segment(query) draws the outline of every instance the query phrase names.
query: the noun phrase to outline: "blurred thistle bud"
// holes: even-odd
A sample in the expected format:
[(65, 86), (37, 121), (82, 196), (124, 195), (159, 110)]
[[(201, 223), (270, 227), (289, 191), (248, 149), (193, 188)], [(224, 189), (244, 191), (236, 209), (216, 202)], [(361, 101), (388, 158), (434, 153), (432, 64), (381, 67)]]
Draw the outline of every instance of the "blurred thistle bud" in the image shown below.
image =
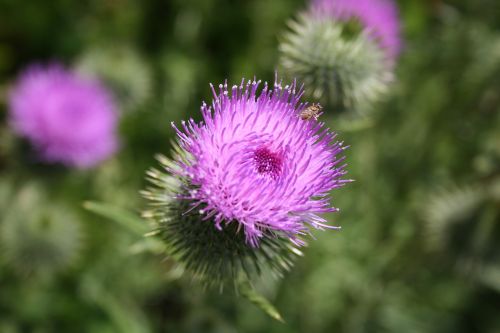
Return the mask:
[(77, 61), (76, 67), (78, 71), (87, 76), (98, 78), (103, 81), (106, 85), (112, 89), (120, 105), (122, 110), (129, 110), (139, 106), (149, 98), (152, 92), (152, 74), (150, 69), (147, 64), (138, 53), (131, 48), (124, 46), (117, 46), (115, 47), (96, 48), (88, 51)]
[(158, 157), (164, 170), (150, 170), (147, 177), (154, 186), (143, 192), (153, 208), (144, 214), (156, 224), (156, 233), (163, 237), (169, 254), (180, 262), (186, 269), (206, 282), (222, 286), (243, 276), (251, 278), (268, 269), (280, 275), (291, 267), (295, 255), (300, 253), (297, 248), (305, 244), (304, 237), (310, 233), (310, 229), (339, 228), (327, 225), (321, 214), (339, 210), (330, 206), (329, 192), (350, 180), (342, 179), (346, 172), (342, 163), (345, 157), (339, 157), (345, 147), (335, 139), (336, 135), (314, 118), (304, 120), (301, 115), (307, 106), (298, 102), (303, 92), (295, 84), (284, 86), (277, 81), (272, 89), (265, 83), (259, 93), (260, 81), (242, 81), (228, 89), (227, 84), (220, 85), (218, 91), (213, 87), (214, 100), (211, 107), (204, 103), (201, 108), (203, 122), (183, 121), (181, 130), (174, 125), (178, 140), (173, 158)]
[(299, 78), (308, 88), (306, 92), (329, 107), (338, 110), (347, 110), (365, 111), (385, 93), (392, 80), (395, 62), (400, 50), (399, 21), (397, 8), (391, 0), (312, 0), (308, 10), (298, 15), (297, 19), (288, 22), (290, 30), (284, 34), (280, 47), (281, 57), (280, 64), (289, 76)]
[(9, 104), (9, 119), (12, 127), (16, 133), (28, 139), (35, 148), (42, 159), (48, 162), (57, 162), (70, 166), (80, 168), (88, 168), (96, 165), (116, 152), (118, 147), (117, 130), (118, 116), (114, 101), (108, 90), (97, 81), (85, 79), (57, 64), (52, 64), (47, 66), (33, 65), (27, 68), (21, 75), (10, 93)]
[(68, 267), (77, 260), (81, 249), (82, 231), (74, 215), (67, 208), (47, 202), (43, 199), (44, 194), (38, 186), (24, 186), (17, 194), (11, 188), (12, 204), (5, 212), (4, 217), (0, 224), (0, 243), (1, 255), (9, 265), (16, 269), (20, 273), (26, 275), (40, 275), (53, 273)]
[(437, 189), (430, 193), (426, 193), (421, 205), (422, 218), (425, 222), (426, 242), (430, 250), (437, 251), (450, 255), (463, 256), (467, 255), (471, 258), (479, 259), (480, 250), (476, 247), (479, 239), (486, 250), (488, 242), (492, 245), (490, 237), (496, 229), (498, 217), (498, 205), (500, 201), (500, 177), (493, 175), (484, 182), (460, 186), (456, 185)]

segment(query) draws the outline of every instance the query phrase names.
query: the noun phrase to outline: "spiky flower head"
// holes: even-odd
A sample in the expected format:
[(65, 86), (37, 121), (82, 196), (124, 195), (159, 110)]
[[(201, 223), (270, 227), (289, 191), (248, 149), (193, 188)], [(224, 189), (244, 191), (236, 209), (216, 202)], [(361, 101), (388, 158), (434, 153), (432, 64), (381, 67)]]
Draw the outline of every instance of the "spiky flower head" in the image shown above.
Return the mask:
[(327, 18), (348, 23), (358, 22), (360, 29), (365, 30), (367, 34), (383, 48), (389, 60), (394, 61), (399, 54), (401, 49), (400, 26), (398, 10), (393, 0), (311, 0), (311, 4), (310, 11), (318, 18)]
[(99, 82), (82, 78), (58, 64), (44, 65), (33, 65), (29, 67), (21, 74), (10, 95), (9, 103), (10, 111), (10, 122), (14, 130), (19, 134), (27, 138), (37, 150), (42, 159), (49, 162), (59, 162), (69, 166), (84, 168), (93, 166), (110, 156), (116, 151), (118, 145), (116, 132), (117, 116), (116, 108), (112, 96)]
[(220, 85), (218, 91), (213, 87), (214, 100), (211, 106), (204, 103), (201, 108), (203, 121), (198, 123), (191, 119), (179, 128), (173, 125), (177, 133), (179, 146), (172, 160), (163, 158), (162, 163), (167, 173), (152, 170), (149, 174), (151, 180), (157, 187), (146, 192), (146, 197), (154, 201), (157, 208), (146, 214), (160, 221), (160, 231), (165, 237), (175, 253), (181, 253), (186, 259), (199, 258), (191, 261), (194, 271), (218, 270), (210, 264), (225, 256), (229, 259), (238, 261), (239, 254), (258, 264), (260, 256), (272, 266), (282, 266), (288, 264), (288, 258), (275, 265), (276, 258), (283, 258), (283, 253), (304, 244), (303, 236), (309, 233), (310, 228), (337, 228), (327, 224), (321, 214), (339, 210), (330, 206), (329, 192), (333, 189), (341, 186), (349, 180), (341, 179), (346, 174), (340, 153), (344, 150), (342, 143), (335, 140), (335, 134), (315, 119), (303, 120), (301, 114), (307, 106), (299, 101), (303, 90), (297, 90), (295, 84), (285, 86), (277, 82), (272, 89), (265, 83), (259, 93), (260, 82), (242, 80), (240, 84), (228, 88), (227, 84)]
[(6, 201), (9, 205), (8, 210), (5, 206), (5, 214), (0, 222), (0, 256), (12, 267), (20, 273), (29, 275), (50, 274), (64, 269), (72, 265), (78, 260), (82, 246), (83, 235), (77, 218), (69, 208), (56, 203), (50, 202), (46, 199), (47, 193), (43, 191), (40, 186), (30, 184), (23, 186), (20, 190), (6, 189), (9, 197)]
[(280, 45), (282, 67), (291, 76), (296, 77), (303, 81), (314, 98), (322, 100), (326, 105), (338, 109), (354, 109), (358, 111), (365, 111), (386, 92), (389, 84), (393, 79), (393, 68), (401, 47), (398, 12), (393, 0), (312, 0), (308, 9), (289, 23), (290, 29), (285, 35)]

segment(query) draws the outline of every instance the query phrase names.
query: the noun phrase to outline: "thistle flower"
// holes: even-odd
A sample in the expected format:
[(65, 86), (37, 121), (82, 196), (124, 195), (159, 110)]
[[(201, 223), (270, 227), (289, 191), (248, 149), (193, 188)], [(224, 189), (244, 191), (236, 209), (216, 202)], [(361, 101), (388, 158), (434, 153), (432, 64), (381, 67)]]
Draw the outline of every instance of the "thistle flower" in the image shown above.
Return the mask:
[(293, 255), (286, 255), (305, 243), (303, 237), (312, 228), (337, 228), (327, 224), (321, 214), (339, 210), (330, 206), (329, 192), (349, 181), (342, 178), (346, 172), (340, 154), (345, 148), (323, 124), (313, 119), (303, 120), (300, 115), (307, 106), (299, 102), (302, 92), (295, 84), (284, 86), (277, 82), (271, 90), (265, 82), (259, 94), (260, 82), (242, 80), (239, 86), (220, 85), (218, 93), (212, 86), (214, 97), (212, 105), (203, 104), (201, 108), (203, 122), (197, 123), (192, 119), (182, 123), (182, 128), (175, 127), (179, 143), (173, 159), (159, 158), (168, 174), (154, 169), (147, 174), (156, 187), (145, 192), (146, 197), (154, 202), (155, 208), (145, 214), (159, 222), (158, 232), (163, 234), (172, 252), (181, 255), (181, 260), (188, 261), (188, 268), (202, 275), (224, 276), (217, 265), (229, 265), (232, 272), (235, 260), (244, 266), (247, 258), (257, 266), (263, 261), (279, 271), (287, 268)]
[(384, 50), (389, 60), (394, 61), (400, 53), (401, 45), (398, 10), (393, 0), (311, 0), (311, 4), (310, 11), (318, 18), (327, 18), (344, 22), (356, 21), (361, 25), (361, 29), (365, 30)]
[(30, 141), (43, 159), (49, 162), (60, 162), (66, 165), (81, 168), (91, 167), (108, 157), (116, 151), (117, 147), (116, 127), (117, 123), (117, 112), (112, 98), (108, 91), (98, 82), (84, 79), (56, 64), (46, 66), (34, 65), (23, 71), (10, 95), (9, 103), (10, 109), (10, 123), (16, 132)]
[(308, 10), (300, 14), (297, 19), (289, 22), (290, 30), (285, 34), (280, 46), (282, 67), (290, 76), (299, 78), (310, 89), (308, 93), (325, 104), (338, 110), (349, 109), (365, 111), (387, 91), (389, 83), (393, 80), (393, 68), (401, 47), (397, 9), (391, 0), (312, 0)]

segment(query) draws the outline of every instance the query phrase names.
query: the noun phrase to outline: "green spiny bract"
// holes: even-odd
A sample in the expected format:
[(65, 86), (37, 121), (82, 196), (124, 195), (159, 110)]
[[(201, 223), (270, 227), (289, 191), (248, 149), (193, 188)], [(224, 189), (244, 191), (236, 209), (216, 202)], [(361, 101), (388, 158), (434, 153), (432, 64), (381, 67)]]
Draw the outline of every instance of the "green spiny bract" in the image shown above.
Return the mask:
[(370, 110), (372, 104), (381, 98), (386, 92), (389, 84), (393, 78), (392, 72), (387, 62), (386, 55), (374, 39), (357, 27), (356, 21), (343, 22), (324, 19), (317, 19), (308, 14), (303, 13), (295, 20), (289, 21), (289, 30), (284, 34), (280, 46), (281, 57), (280, 64), (286, 74), (291, 77), (295, 77), (307, 87), (305, 92), (313, 98), (322, 102), (327, 108), (337, 110), (354, 110), (362, 113)]
[[(147, 174), (150, 182), (153, 186), (142, 192), (145, 198), (149, 200), (151, 208), (142, 215), (152, 221), (155, 230), (152, 234), (159, 236), (164, 241), (167, 255), (173, 259), (205, 286), (223, 288), (230, 285), (236, 286), (243, 279), (252, 280), (259, 277), (264, 271), (271, 271), (275, 276), (280, 277), (292, 267), (295, 259), (301, 252), (295, 248), (289, 239), (278, 235), (263, 237), (258, 247), (253, 247), (247, 244), (243, 231), (238, 228), (239, 223), (230, 223), (223, 226), (222, 230), (218, 230), (212, 220), (203, 220), (203, 215), (199, 214), (200, 206), (193, 210), (188, 200), (181, 199), (183, 192), (188, 191), (182, 179), (177, 178), (157, 169), (151, 169)], [(176, 166), (169, 159), (163, 156), (156, 157), (163, 168), (168, 169)]]

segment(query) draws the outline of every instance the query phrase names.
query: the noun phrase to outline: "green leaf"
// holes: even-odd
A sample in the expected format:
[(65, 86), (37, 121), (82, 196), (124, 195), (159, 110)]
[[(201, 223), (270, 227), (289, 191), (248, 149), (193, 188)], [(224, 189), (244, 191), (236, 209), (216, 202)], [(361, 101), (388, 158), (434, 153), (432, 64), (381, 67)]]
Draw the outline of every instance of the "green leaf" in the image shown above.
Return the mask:
[(262, 295), (255, 290), (248, 280), (244, 280), (239, 282), (239, 290), (242, 295), (248, 300), (258, 307), (268, 315), (274, 319), (283, 323), (285, 323), (281, 315), (278, 311), (273, 304)]
[(490, 266), (488, 266), (481, 270), (478, 274), (478, 278), (480, 282), (500, 293), (500, 267)]
[(88, 201), (83, 203), (83, 207), (88, 210), (96, 214), (109, 219), (117, 223), (124, 228), (132, 233), (142, 237), (148, 232), (150, 231), (147, 223), (139, 217), (132, 213), (126, 210), (119, 207), (113, 206), (109, 204), (93, 202)]

